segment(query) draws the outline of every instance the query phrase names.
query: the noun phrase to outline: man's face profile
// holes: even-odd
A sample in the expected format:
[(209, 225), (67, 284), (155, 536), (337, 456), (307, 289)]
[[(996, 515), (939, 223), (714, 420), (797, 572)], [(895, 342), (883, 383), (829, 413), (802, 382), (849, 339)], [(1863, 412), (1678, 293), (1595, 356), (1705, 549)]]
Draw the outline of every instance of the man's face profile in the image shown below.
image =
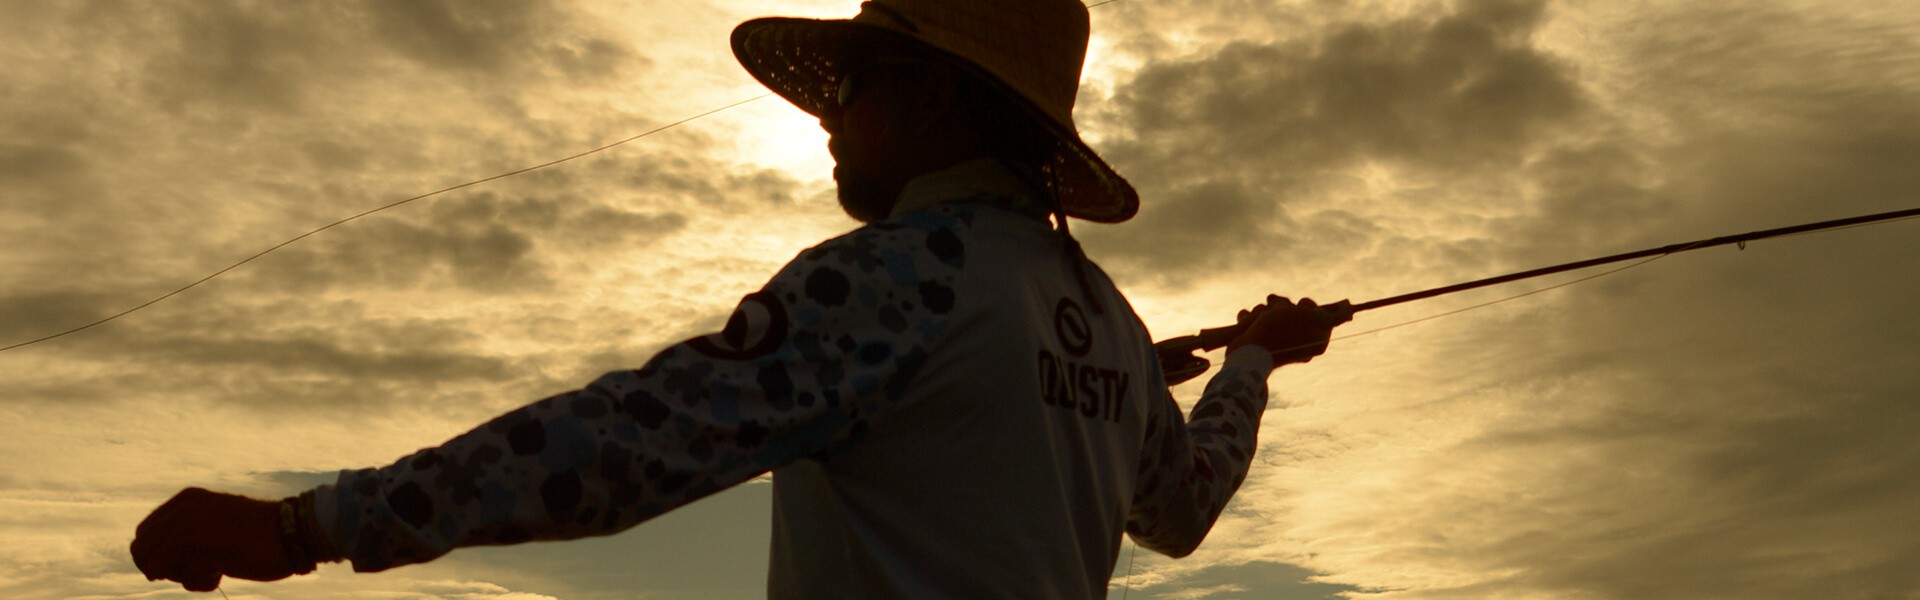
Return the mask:
[(917, 120), (937, 117), (933, 115), (915, 114), (907, 109), (924, 86), (918, 84), (928, 75), (924, 65), (881, 64), (851, 71), (843, 81), (836, 100), (836, 106), (821, 117), (821, 126), (829, 135), (828, 148), (836, 163), (832, 174), (838, 186), (838, 199), (844, 211), (851, 217), (863, 223), (887, 218), (908, 177), (901, 170), (902, 158), (899, 154), (908, 150), (898, 138)]

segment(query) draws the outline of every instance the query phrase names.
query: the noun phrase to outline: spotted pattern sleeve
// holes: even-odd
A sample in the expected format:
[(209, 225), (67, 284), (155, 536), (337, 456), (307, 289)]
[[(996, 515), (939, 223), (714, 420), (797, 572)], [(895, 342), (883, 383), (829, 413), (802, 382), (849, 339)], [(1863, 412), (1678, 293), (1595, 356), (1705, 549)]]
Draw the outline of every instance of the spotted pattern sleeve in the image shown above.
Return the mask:
[(423, 450), (382, 468), (342, 472), (336, 484), (318, 489), (321, 528), (356, 571), (375, 571), (431, 560), (457, 547), (612, 534), (798, 459), (861, 439), (869, 417), (888, 408), (926, 360), (955, 303), (956, 285), (966, 257), (957, 231), (964, 219), (948, 212), (930, 211), (909, 219), (873, 224), (804, 252), (759, 291), (744, 298), (722, 331), (668, 347), (637, 370), (608, 373), (584, 388), (541, 400), (507, 413), (440, 446)]
[(1255, 449), (1260, 418), (1268, 400), (1267, 378), (1272, 369), (1272, 358), (1257, 347), (1243, 347), (1228, 357), (1221, 371), (1212, 378), (1190, 416), (1184, 420), (1172, 397), (1163, 395), (1163, 401), (1149, 417), (1127, 531), (1140, 546), (1175, 557), (1188, 555), (1199, 545), (1247, 475)]

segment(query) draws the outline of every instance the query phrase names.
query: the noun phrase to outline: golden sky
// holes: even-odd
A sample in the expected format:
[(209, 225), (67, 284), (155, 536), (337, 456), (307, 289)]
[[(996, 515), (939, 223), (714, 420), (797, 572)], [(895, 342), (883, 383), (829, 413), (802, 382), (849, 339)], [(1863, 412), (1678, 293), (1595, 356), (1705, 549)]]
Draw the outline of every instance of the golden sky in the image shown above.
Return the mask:
[[(1124, 0), (1093, 9), (1094, 40), (1076, 114), (1080, 129), (1143, 195), (1138, 219), (1074, 229), (1161, 338), (1224, 323), (1268, 293), (1359, 301), (1528, 268), (1694, 239), (1920, 205), (1920, 5), (1898, 0), (1732, 2), (1480, 0), (1215, 2)], [(1325, 358), (1279, 371), (1254, 473), (1198, 553), (1177, 561), (1145, 553), (1117, 569), (1112, 589), (1131, 598), (1640, 599), (1920, 598), (1920, 318), (1920, 223), (1908, 222), (1683, 254), (1600, 280), (1334, 344)], [(145, 582), (125, 552), (136, 522), (188, 484), (275, 498), (328, 480), (336, 470), (380, 465), (707, 330), (799, 250), (853, 227), (833, 202), (823, 135), (807, 116), (771, 97), (571, 163), (409, 204), (308, 238), (150, 308), (72, 336), (0, 354), (0, 597), (184, 598), (176, 585)], [(731, 26), (757, 15), (850, 17), (856, 1), (0, 1), (0, 346), (75, 327), (144, 302), (319, 225), (416, 194), (571, 154), (762, 93), (727, 51)], [(767, 487), (751, 483), (608, 539), (460, 551), (434, 563), (363, 576), (339, 564), (284, 583), (227, 582), (231, 598), (742, 598), (762, 596), (769, 516)], [(1566, 281), (1577, 274), (1363, 313), (1346, 331), (1372, 330)]]

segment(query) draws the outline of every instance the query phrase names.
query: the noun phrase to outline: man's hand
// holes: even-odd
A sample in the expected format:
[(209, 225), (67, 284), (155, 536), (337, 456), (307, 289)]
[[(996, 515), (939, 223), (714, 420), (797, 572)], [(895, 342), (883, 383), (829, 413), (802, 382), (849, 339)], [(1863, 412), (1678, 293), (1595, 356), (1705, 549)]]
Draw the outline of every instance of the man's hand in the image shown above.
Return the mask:
[(211, 591), (218, 588), (222, 575), (257, 581), (270, 581), (285, 578), (292, 574), (280, 535), (277, 503), (210, 491), (199, 488), (189, 488), (180, 492), (149, 515), (137, 528), (131, 551), (136, 566), (151, 580), (167, 579), (180, 582), (187, 591)]
[(1239, 312), (1238, 323), (1251, 323), (1247, 330), (1228, 344), (1229, 354), (1242, 346), (1252, 344), (1264, 348), (1272, 354), (1276, 366), (1293, 363), (1304, 363), (1326, 351), (1332, 328), (1351, 319), (1352, 311), (1345, 302), (1319, 308), (1311, 299), (1303, 299), (1296, 304), (1283, 297), (1270, 295), (1267, 303)]

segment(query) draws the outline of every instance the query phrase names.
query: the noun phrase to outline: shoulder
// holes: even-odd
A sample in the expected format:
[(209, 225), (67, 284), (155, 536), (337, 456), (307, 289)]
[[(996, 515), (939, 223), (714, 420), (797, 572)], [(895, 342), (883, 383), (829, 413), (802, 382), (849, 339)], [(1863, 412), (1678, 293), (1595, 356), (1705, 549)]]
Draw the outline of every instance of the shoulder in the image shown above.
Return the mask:
[(966, 249), (963, 239), (975, 222), (979, 207), (962, 204), (948, 204), (909, 213), (869, 224), (815, 246), (801, 253), (799, 261), (833, 261), (862, 270), (870, 270), (888, 262), (906, 258), (927, 259), (949, 268), (960, 269), (965, 267)]
[(830, 308), (878, 309), (883, 305), (917, 301), (925, 308), (940, 314), (951, 309), (954, 290), (968, 264), (967, 237), (974, 221), (974, 208), (950, 204), (871, 223), (803, 251), (774, 278), (786, 302)]

